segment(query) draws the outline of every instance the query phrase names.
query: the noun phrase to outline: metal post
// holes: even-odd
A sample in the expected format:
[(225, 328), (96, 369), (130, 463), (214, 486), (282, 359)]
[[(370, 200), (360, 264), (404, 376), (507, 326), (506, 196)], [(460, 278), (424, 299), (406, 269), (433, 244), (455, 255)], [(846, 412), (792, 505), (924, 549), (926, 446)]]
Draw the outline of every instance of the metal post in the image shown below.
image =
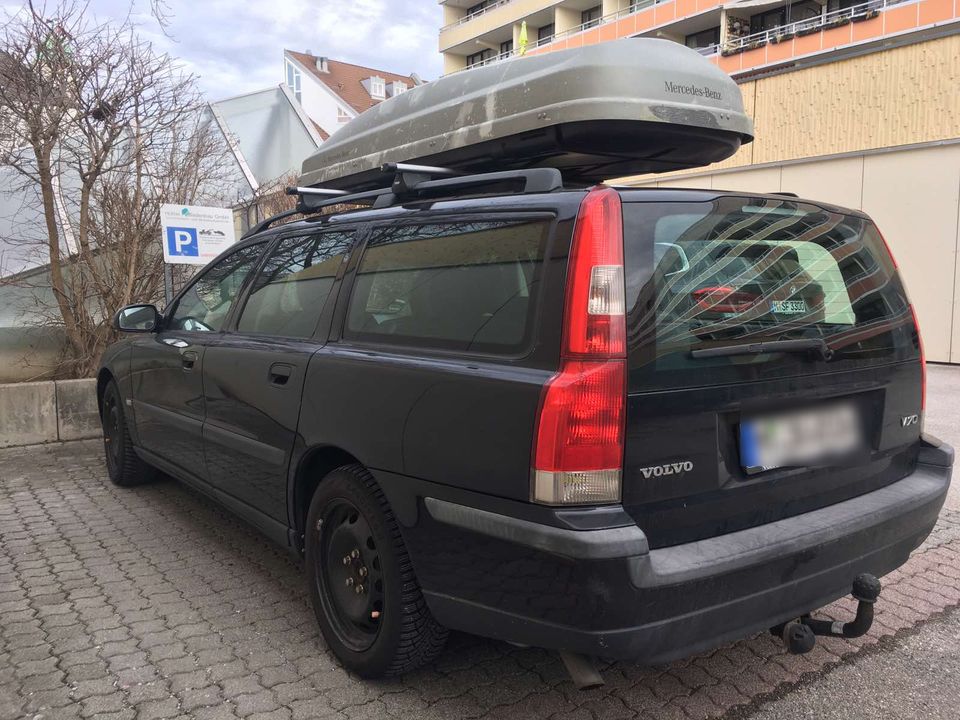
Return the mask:
[(172, 269), (170, 264), (166, 263), (164, 265), (164, 286), (165, 306), (169, 306), (173, 298), (173, 284)]

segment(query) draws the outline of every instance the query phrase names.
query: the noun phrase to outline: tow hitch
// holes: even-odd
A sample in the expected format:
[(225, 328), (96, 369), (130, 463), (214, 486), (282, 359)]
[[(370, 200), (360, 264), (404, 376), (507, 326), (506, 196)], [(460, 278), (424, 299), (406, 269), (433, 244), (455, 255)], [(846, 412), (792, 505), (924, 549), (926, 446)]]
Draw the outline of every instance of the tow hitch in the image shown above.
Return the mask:
[(869, 574), (861, 574), (854, 581), (851, 594), (858, 602), (856, 616), (852, 621), (848, 622), (818, 620), (806, 615), (792, 621), (771, 628), (770, 633), (781, 638), (787, 650), (792, 654), (803, 654), (812, 650), (816, 642), (816, 636), (840, 637), (850, 639), (860, 637), (868, 632), (874, 619), (874, 605), (881, 591), (880, 581), (874, 576)]

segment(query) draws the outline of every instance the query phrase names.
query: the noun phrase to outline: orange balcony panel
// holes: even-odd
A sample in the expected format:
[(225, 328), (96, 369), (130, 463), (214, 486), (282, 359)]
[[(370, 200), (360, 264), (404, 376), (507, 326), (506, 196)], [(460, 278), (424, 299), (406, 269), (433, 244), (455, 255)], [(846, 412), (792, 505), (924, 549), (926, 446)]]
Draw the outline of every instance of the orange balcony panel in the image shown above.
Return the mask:
[(666, 3), (655, 5), (654, 10), (654, 24), (659, 25), (673, 21), (676, 17), (676, 2), (666, 2)]
[(740, 54), (742, 68), (746, 69), (765, 64), (767, 47), (765, 46), (754, 50), (750, 50)]
[(767, 62), (778, 62), (793, 57), (794, 53), (792, 40), (788, 40), (781, 42), (768, 44), (767, 48)]
[(600, 41), (600, 33), (598, 29), (593, 29), (579, 34), (582, 39), (580, 45), (585, 46), (596, 44)]
[(920, 3), (919, 12), (919, 24), (922, 26), (944, 21), (954, 17), (953, 0), (924, 0)]
[(816, 52), (821, 49), (822, 33), (818, 32), (812, 34), (794, 38), (794, 50), (795, 56), (801, 56)]
[(655, 24), (655, 7), (641, 12), (636, 15), (636, 19), (635, 32), (640, 32), (652, 28)]
[(599, 42), (605, 42), (610, 41), (618, 38), (619, 36), (617, 32), (617, 23), (608, 23), (608, 24), (601, 26), (599, 30)]
[(852, 38), (854, 42), (864, 41), (879, 37), (883, 34), (883, 20), (881, 15), (870, 20), (854, 23), (852, 30)]
[(732, 74), (741, 70), (742, 64), (742, 53), (724, 57), (719, 55), (718, 64), (721, 69), (728, 74)]
[(884, 34), (891, 34), (912, 29), (917, 26), (917, 4), (913, 4), (904, 6), (892, 8), (883, 13), (881, 17), (884, 19)]
[(676, 16), (679, 18), (694, 14), (697, 10), (697, 0), (676, 0)]
[(852, 22), (842, 26), (823, 31), (822, 36), (822, 49), (828, 49), (851, 43), (852, 34)]

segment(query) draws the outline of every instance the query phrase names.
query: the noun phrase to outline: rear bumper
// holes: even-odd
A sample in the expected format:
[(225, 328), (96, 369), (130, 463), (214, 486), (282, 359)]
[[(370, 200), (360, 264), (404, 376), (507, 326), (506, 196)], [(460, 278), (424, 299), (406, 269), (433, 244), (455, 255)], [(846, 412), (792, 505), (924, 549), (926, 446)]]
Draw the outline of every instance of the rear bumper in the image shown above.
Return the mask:
[[(658, 663), (706, 650), (815, 610), (849, 593), (853, 579), (863, 571), (881, 576), (900, 566), (933, 529), (951, 481), (953, 450), (932, 440), (924, 445), (917, 471), (890, 486), (822, 509), (726, 535), (667, 548), (648, 550), (642, 532), (635, 527), (580, 531), (552, 528), (427, 497), (418, 530), (410, 531), (411, 549), (429, 606), (437, 619), (449, 627), (518, 643), (611, 657)], [(432, 536), (429, 547), (417, 540)]]

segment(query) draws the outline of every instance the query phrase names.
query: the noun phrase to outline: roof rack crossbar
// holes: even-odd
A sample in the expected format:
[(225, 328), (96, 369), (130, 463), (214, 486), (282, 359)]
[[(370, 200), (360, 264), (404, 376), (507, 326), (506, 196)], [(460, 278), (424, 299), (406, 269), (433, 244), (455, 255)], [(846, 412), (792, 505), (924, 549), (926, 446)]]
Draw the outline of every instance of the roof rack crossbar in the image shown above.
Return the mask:
[(287, 187), (285, 191), (287, 195), (311, 195), (336, 196), (350, 194), (345, 190), (341, 190), (320, 188), (298, 187)]
[(561, 172), (555, 168), (533, 168), (535, 169), (503, 171), (456, 177), (446, 179), (423, 181), (414, 188), (417, 193), (457, 189), (498, 183), (519, 180), (523, 181), (523, 188), (521, 192), (525, 194), (552, 192), (563, 188), (563, 180)]
[(432, 166), (428, 166), (406, 163), (386, 163), (381, 166), (381, 171), (386, 174), (407, 173), (411, 173), (429, 175), (454, 176), (461, 175), (462, 173), (448, 168)]

